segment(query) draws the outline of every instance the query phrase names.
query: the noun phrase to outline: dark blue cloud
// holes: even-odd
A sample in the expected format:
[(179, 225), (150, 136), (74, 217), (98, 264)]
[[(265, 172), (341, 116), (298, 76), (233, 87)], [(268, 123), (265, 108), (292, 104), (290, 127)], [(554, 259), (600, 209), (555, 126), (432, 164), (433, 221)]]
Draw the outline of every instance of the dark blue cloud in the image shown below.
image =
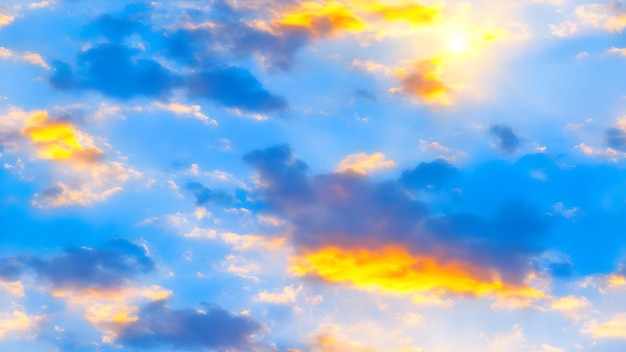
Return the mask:
[(608, 128), (605, 134), (605, 138), (607, 145), (611, 148), (621, 151), (626, 151), (626, 133), (620, 129), (614, 128)]
[[(54, 73), (49, 80), (52, 87), (58, 90), (86, 90), (95, 91), (107, 96), (125, 100), (140, 97), (167, 99), (174, 89), (181, 88), (192, 98), (206, 99), (226, 107), (262, 113), (287, 111), (286, 98), (271, 93), (247, 70), (232, 65), (233, 59), (247, 57), (261, 51), (275, 59), (276, 65), (286, 66), (292, 57), (279, 57), (281, 52), (295, 49), (282, 49), (283, 45), (290, 48), (296, 44), (283, 38), (279, 40), (269, 33), (249, 27), (241, 21), (240, 14), (225, 3), (215, 2), (210, 12), (217, 22), (215, 28), (179, 29), (173, 32), (152, 28), (143, 22), (151, 9), (140, 4), (130, 6), (119, 15), (104, 14), (83, 28), (83, 34), (91, 39), (105, 37), (108, 41), (80, 53), (74, 66), (60, 60), (53, 62)], [(179, 74), (161, 65), (153, 57), (163, 55), (181, 62), (190, 74)], [(136, 34), (147, 43), (144, 52), (121, 43), (122, 39)], [(190, 19), (206, 20), (206, 14), (200, 13), (193, 15), (187, 14)]]
[(84, 52), (79, 55), (76, 72), (72, 73), (69, 69), (67, 64), (58, 62), (54, 64), (55, 72), (50, 81), (53, 87), (61, 90), (69, 88), (93, 90), (109, 96), (121, 99), (128, 99), (140, 96), (159, 98), (164, 98), (170, 95), (172, 89), (182, 84), (182, 79), (152, 59), (136, 58), (137, 50), (118, 44), (102, 44)]
[[(367, 177), (348, 173), (309, 175), (307, 165), (294, 157), (288, 146), (277, 146), (255, 151), (243, 157), (258, 173), (265, 185), (257, 196), (265, 205), (264, 211), (288, 220), (293, 227), (292, 239), (297, 247), (304, 249), (332, 245), (350, 248), (357, 246), (375, 249), (388, 244), (400, 244), (415, 254), (438, 254), (443, 260), (460, 259), (496, 270), (508, 281), (522, 280), (526, 272), (533, 269), (548, 270), (556, 275), (585, 274), (614, 271), (616, 261), (626, 243), (619, 234), (626, 229), (626, 221), (620, 214), (626, 210), (626, 189), (622, 185), (626, 172), (611, 165), (563, 167), (561, 161), (542, 154), (527, 155), (513, 163), (498, 161), (479, 164), (472, 170), (460, 170), (441, 160), (420, 164), (414, 169), (405, 171), (399, 179), (380, 183), (371, 181)], [(549, 250), (556, 250), (572, 258), (567, 266), (543, 260), (541, 264), (536, 260)], [(414, 191), (434, 188), (438, 191), (423, 197)], [(597, 253), (605, 253), (607, 259), (601, 262), (596, 259)]]
[(252, 335), (261, 332), (262, 326), (254, 320), (246, 316), (236, 316), (218, 306), (208, 305), (202, 308), (203, 312), (193, 309), (184, 309), (174, 310), (169, 308), (164, 301), (156, 301), (142, 308), (139, 313), (137, 321), (122, 325), (117, 333), (116, 342), (128, 347), (140, 349), (148, 349), (163, 346), (168, 346), (175, 350), (200, 350), (223, 351), (231, 350), (244, 351), (253, 351), (256, 344)]
[(492, 125), (490, 128), (489, 133), (497, 138), (497, 147), (505, 153), (512, 153), (516, 151), (520, 145), (520, 140), (519, 138), (510, 126), (504, 125)]
[(265, 189), (265, 194), (268, 205), (280, 208), (288, 207), (293, 202), (308, 201), (312, 195), (312, 190), (306, 172), (308, 168), (306, 164), (293, 156), (291, 149), (288, 145), (279, 145), (262, 150), (256, 150), (244, 156), (244, 161), (252, 166), (260, 173), (267, 185)]
[(188, 93), (190, 97), (199, 98), (206, 98), (214, 101), (224, 106), (232, 108), (239, 108), (244, 110), (261, 112), (284, 111), (287, 107), (287, 101), (283, 98), (269, 93), (255, 77), (246, 70), (240, 68), (224, 66), (226, 67), (217, 67), (211, 70), (191, 74), (187, 79), (187, 83)]
[(79, 247), (68, 247), (63, 254), (50, 258), (44, 258), (29, 256), (15, 256), (0, 259), (0, 276), (4, 279), (14, 279), (27, 270), (34, 272), (41, 281), (49, 283), (55, 288), (76, 289), (94, 288), (107, 289), (122, 287), (137, 275), (153, 271), (155, 267), (153, 260), (149, 257), (144, 247), (135, 244), (123, 239), (109, 240), (105, 245), (97, 248)]
[(0, 279), (7, 281), (16, 281), (20, 277), (24, 270), (24, 266), (22, 262), (16, 258), (0, 258)]
[(424, 189), (429, 187), (438, 188), (446, 184), (451, 179), (458, 176), (459, 171), (453, 166), (444, 160), (440, 159), (435, 161), (426, 163), (420, 163), (415, 169), (404, 171), (401, 177), (401, 181), (410, 188), (420, 188)]
[(199, 183), (190, 182), (185, 185), (185, 189), (192, 191), (195, 197), (195, 204), (199, 206), (205, 205), (209, 203), (224, 204), (229, 204), (234, 201), (232, 196), (222, 191), (214, 191), (206, 187)]

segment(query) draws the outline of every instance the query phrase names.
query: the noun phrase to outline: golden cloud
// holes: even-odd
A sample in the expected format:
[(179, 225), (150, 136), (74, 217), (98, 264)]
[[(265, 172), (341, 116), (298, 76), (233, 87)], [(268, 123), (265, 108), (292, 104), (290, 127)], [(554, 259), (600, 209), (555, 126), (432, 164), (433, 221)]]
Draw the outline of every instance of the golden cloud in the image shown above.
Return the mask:
[(377, 2), (364, 1), (360, 3), (369, 12), (387, 21), (405, 21), (416, 26), (428, 25), (437, 23), (442, 17), (440, 10), (435, 8), (422, 5), (411, 2), (406, 2), (403, 4), (393, 5)]
[(363, 153), (359, 153), (346, 156), (340, 163), (336, 169), (337, 172), (344, 172), (348, 170), (361, 174), (366, 174), (378, 170), (395, 166), (395, 162), (392, 160), (386, 160), (384, 154), (380, 153), (369, 154)]
[(475, 296), (522, 297), (534, 300), (546, 298), (543, 292), (528, 285), (506, 283), (502, 281), (497, 273), (467, 262), (455, 260), (443, 260), (429, 256), (415, 256), (402, 247), (391, 245), (375, 251), (367, 249), (344, 249), (336, 247), (328, 247), (304, 253), (292, 258), (292, 270), (296, 275), (318, 277), (330, 282), (347, 283), (366, 290), (378, 290), (406, 294), (415, 294), (419, 296), (423, 293), (439, 295), (450, 294)]
[(47, 112), (43, 111), (33, 111), (28, 117), (25, 122), (25, 128), (22, 130), (22, 134), (30, 139), (31, 143), (37, 148), (37, 154), (39, 158), (60, 161), (67, 161), (81, 163), (92, 163), (101, 159), (104, 156), (102, 150), (93, 145), (93, 142), (91, 137), (77, 130), (72, 123), (63, 121), (54, 121), (50, 120)]
[(406, 69), (401, 68), (394, 70), (394, 75), (399, 79), (402, 84), (400, 88), (391, 88), (390, 92), (398, 92), (421, 98), (427, 103), (431, 103), (439, 105), (448, 105), (452, 104), (452, 100), (451, 95), (452, 91), (443, 81), (440, 77), (442, 62), (441, 58), (431, 58), (431, 59), (416, 61), (410, 68)]
[(342, 3), (331, 1), (326, 3), (310, 2), (303, 2), (296, 8), (286, 14), (279, 20), (274, 23), (275, 27), (287, 29), (298, 29), (307, 31), (312, 37), (317, 38), (333, 37), (343, 33), (356, 33), (361, 32), (367, 28), (367, 24), (348, 7)]

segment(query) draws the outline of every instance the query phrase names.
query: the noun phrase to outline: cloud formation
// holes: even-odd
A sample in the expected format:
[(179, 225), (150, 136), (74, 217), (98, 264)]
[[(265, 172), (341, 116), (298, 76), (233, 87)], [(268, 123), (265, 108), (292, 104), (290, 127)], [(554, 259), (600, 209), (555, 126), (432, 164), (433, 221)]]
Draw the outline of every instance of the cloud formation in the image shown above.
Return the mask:
[(138, 313), (138, 319), (129, 323), (121, 325), (117, 333), (116, 342), (128, 347), (144, 349), (162, 346), (168, 346), (175, 349), (196, 350), (202, 349), (215, 350), (255, 350), (254, 335), (262, 332), (262, 325), (247, 316), (236, 316), (220, 307), (212, 305), (206, 306), (200, 310), (192, 309), (172, 309), (163, 301), (157, 301), (143, 307)]
[(108, 240), (103, 246), (97, 248), (81, 247), (67, 247), (63, 254), (49, 258), (43, 258), (31, 256), (21, 256), (7, 257), (0, 259), (0, 271), (3, 279), (14, 279), (31, 271), (35, 274), (42, 283), (49, 284), (53, 290), (103, 291), (116, 290), (131, 282), (136, 276), (154, 271), (155, 265), (153, 260), (149, 257), (145, 248), (123, 239)]
[[(441, 172), (438, 168), (422, 168), (406, 174), (404, 182), (373, 183), (363, 176), (355, 173), (342, 173), (308, 176), (306, 164), (295, 158), (288, 146), (276, 146), (248, 154), (244, 159), (257, 170), (264, 186), (261, 190), (261, 199), (272, 214), (288, 220), (294, 228), (291, 239), (301, 253), (294, 262), (295, 273), (314, 275), (330, 281), (347, 281), (363, 287), (375, 286), (403, 292), (416, 292), (493, 294), (499, 291), (523, 292), (540, 297), (540, 293), (524, 286), (525, 275), (532, 271), (529, 259), (541, 251), (538, 241), (547, 231), (550, 221), (534, 208), (520, 202), (504, 203), (492, 219), (484, 219), (474, 215), (461, 213), (430, 215), (427, 204), (413, 200), (402, 185), (425, 186), (420, 180), (435, 176), (420, 177), (419, 172)], [(439, 282), (430, 281), (434, 271), (444, 280)], [(459, 280), (445, 280), (456, 276), (466, 278), (466, 286)], [(387, 268), (385, 262), (393, 263)], [(405, 279), (395, 280), (400, 275)], [(463, 287), (457, 289), (455, 283)]]
[(496, 138), (496, 145), (503, 153), (509, 154), (515, 152), (519, 147), (521, 143), (519, 138), (510, 126), (501, 124), (499, 125), (492, 125), (489, 130), (489, 134)]

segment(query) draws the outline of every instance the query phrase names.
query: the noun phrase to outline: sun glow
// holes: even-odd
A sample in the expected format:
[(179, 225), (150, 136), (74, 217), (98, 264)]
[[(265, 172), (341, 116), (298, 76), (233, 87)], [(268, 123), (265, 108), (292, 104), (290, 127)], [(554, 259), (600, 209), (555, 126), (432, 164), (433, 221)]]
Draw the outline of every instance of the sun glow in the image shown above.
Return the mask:
[(454, 32), (449, 34), (447, 39), (448, 51), (453, 54), (462, 54), (468, 51), (471, 47), (471, 40), (470, 36), (466, 33), (460, 32)]

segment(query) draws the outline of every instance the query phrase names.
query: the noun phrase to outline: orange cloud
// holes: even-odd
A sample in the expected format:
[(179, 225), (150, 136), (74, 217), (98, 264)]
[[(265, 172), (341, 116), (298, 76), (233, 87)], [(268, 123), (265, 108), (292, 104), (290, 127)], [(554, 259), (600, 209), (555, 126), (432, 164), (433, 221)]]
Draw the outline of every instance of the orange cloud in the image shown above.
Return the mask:
[(433, 58), (416, 62), (408, 69), (396, 69), (393, 74), (400, 79), (402, 86), (399, 88), (392, 88), (389, 92), (399, 92), (415, 96), (420, 98), (426, 102), (441, 105), (450, 105), (452, 102), (451, 95), (451, 89), (444, 83), (440, 77), (441, 65), (441, 59), (437, 58)]
[(78, 131), (73, 124), (69, 122), (49, 120), (48, 112), (42, 111), (35, 111), (30, 114), (27, 119), (22, 134), (30, 139), (37, 149), (37, 154), (39, 158), (61, 161), (68, 161), (82, 163), (91, 163), (101, 159), (103, 155), (102, 150), (93, 145), (92, 138)]
[(337, 172), (343, 172), (349, 170), (361, 174), (366, 174), (378, 170), (395, 166), (395, 162), (392, 160), (385, 160), (385, 155), (381, 153), (368, 154), (364, 153), (355, 154), (349, 155), (341, 161), (337, 168)]
[(283, 16), (284, 17), (273, 24), (277, 27), (287, 29), (291, 28), (305, 30), (315, 38), (333, 37), (342, 33), (356, 33), (361, 32), (367, 28), (367, 24), (348, 7), (338, 2), (331, 1), (326, 3), (308, 2), (304, 2), (297, 8)]
[(496, 273), (466, 262), (453, 260), (443, 261), (435, 257), (411, 255), (406, 249), (398, 246), (388, 246), (376, 251), (365, 249), (344, 249), (336, 247), (327, 247), (295, 257), (292, 263), (292, 269), (295, 274), (302, 276), (316, 276), (330, 282), (348, 283), (363, 289), (379, 289), (384, 291), (408, 294), (432, 293), (442, 295), (447, 293), (474, 296), (525, 297), (537, 300), (546, 297), (542, 292), (529, 286), (504, 283)]

